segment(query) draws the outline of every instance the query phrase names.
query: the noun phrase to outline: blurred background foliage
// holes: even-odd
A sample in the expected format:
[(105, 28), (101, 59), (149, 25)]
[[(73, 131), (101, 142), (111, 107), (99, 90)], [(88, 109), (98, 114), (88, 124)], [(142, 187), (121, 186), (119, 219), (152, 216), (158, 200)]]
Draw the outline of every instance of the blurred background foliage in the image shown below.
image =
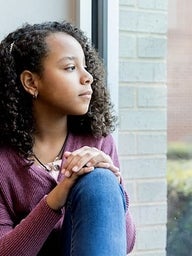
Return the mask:
[(192, 245), (191, 241), (192, 223), (192, 146), (188, 144), (182, 143), (173, 143), (168, 145), (167, 158), (168, 156), (167, 165), (167, 172), (168, 194), (168, 212), (167, 235), (167, 256), (181, 256), (192, 255)]

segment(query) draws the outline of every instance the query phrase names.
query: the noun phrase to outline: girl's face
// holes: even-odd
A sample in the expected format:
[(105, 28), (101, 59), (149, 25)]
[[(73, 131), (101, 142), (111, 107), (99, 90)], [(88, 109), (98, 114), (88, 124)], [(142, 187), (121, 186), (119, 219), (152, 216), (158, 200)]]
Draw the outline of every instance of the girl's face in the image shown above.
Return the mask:
[(85, 114), (88, 110), (89, 105), (91, 98), (92, 92), (91, 85), (93, 81), (93, 78), (91, 74), (87, 72), (84, 53), (82, 47), (76, 39), (69, 35), (64, 33), (58, 32), (50, 35), (46, 38), (46, 42), (48, 46), (49, 51), (47, 56), (43, 60), (43, 70), (42, 75), (38, 77), (38, 97), (35, 101), (36, 106), (38, 110), (46, 111), (48, 113), (54, 113), (64, 115), (81, 115)]

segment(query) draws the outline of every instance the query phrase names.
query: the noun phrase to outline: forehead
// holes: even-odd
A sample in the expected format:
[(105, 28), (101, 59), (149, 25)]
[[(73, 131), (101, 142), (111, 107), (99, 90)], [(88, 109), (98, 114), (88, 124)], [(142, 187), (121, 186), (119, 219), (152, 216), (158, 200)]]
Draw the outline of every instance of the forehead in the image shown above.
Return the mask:
[(62, 32), (56, 32), (58, 33), (53, 33), (47, 36), (46, 41), (47, 45), (49, 50), (48, 55), (53, 54), (67, 54), (81, 57), (83, 56), (84, 58), (84, 53), (82, 48), (79, 42), (73, 37), (72, 36)]

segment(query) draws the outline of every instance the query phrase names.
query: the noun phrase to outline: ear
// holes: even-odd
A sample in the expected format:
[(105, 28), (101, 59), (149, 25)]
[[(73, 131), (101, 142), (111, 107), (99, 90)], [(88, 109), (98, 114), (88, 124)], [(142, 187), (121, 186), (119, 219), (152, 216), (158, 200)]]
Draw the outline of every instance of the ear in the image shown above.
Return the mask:
[(25, 70), (21, 73), (20, 78), (20, 80), (23, 86), (26, 91), (27, 92), (33, 96), (38, 92), (38, 79), (37, 74), (31, 72), (27, 70)]

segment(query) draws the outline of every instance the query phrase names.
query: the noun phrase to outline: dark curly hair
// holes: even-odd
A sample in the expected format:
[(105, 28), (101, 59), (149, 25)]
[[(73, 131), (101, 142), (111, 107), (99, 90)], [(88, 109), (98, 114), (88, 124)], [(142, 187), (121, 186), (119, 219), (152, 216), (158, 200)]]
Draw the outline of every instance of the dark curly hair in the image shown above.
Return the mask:
[(92, 74), (94, 80), (92, 84), (93, 93), (88, 112), (84, 115), (78, 116), (68, 116), (68, 128), (70, 132), (78, 134), (91, 134), (94, 136), (105, 136), (114, 130), (116, 118), (113, 113), (113, 108), (105, 85), (104, 66), (96, 51), (82, 31), (78, 28), (65, 21), (63, 22), (47, 22), (40, 24), (33, 24), (35, 25), (26, 24), (8, 35), (0, 44), (0, 146), (8, 146), (13, 148), (26, 157), (31, 156), (34, 139), (33, 136), (35, 128), (35, 124), (32, 109), (32, 96), (26, 92), (21, 84), (20, 75), (24, 69), (41, 75), (43, 71), (42, 60), (48, 53), (48, 47), (45, 40), (51, 33), (64, 32), (74, 37), (82, 46), (85, 56), (86, 64), (88, 72)]

